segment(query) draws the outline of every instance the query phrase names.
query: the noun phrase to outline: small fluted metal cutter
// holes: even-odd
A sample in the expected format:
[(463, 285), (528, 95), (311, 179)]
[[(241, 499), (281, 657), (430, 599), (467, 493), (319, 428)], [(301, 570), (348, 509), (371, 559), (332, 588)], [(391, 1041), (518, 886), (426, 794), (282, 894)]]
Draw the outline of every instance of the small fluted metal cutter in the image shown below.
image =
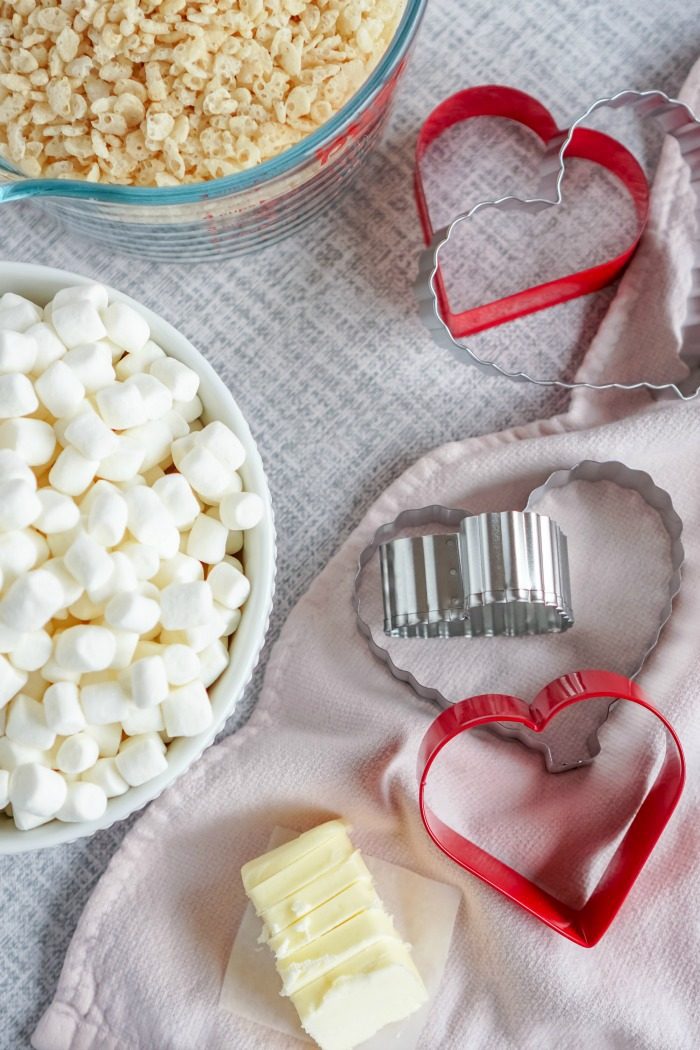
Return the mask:
[[(502, 511), (462, 517), (458, 532), (397, 538), (379, 546), (385, 616), (384, 633), (398, 637), (513, 636), (563, 632), (573, 624), (566, 536), (551, 518), (534, 512)], [(429, 524), (421, 518), (420, 510), (414, 514), (415, 524)]]

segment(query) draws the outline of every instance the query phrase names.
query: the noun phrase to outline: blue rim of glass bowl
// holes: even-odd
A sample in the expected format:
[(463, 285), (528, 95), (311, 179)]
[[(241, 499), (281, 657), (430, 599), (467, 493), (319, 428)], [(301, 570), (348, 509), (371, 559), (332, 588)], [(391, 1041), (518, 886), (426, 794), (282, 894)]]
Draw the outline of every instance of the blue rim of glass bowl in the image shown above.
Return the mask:
[(337, 113), (318, 129), (287, 150), (251, 169), (217, 179), (173, 187), (133, 187), (64, 179), (37, 179), (24, 176), (0, 158), (0, 168), (15, 178), (0, 185), (0, 202), (36, 196), (49, 196), (87, 199), (125, 204), (168, 205), (194, 203), (229, 195), (259, 187), (279, 177), (287, 175), (315, 157), (319, 149), (344, 133), (361, 111), (367, 108), (382, 89), (408, 50), (417, 31), (428, 0), (407, 0), (406, 8), (390, 45), (365, 83)]

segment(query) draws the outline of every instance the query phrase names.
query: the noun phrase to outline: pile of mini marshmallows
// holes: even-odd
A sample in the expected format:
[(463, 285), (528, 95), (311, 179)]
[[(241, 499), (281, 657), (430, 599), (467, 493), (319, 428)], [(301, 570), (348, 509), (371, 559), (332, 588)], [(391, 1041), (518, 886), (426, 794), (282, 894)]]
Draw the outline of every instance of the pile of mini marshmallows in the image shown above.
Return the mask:
[(228, 637), (236, 630), (251, 586), (236, 555), (243, 547), (243, 531), (260, 523), (264, 507), (259, 496), (243, 491), (238, 472), (246, 454), (237, 436), (220, 421), (203, 424), (198, 375), (152, 342), (147, 321), (127, 303), (109, 301), (105, 287), (92, 284), (62, 289), (45, 309), (11, 292), (0, 297), (0, 811), (8, 808), (18, 829), (28, 830), (49, 820), (78, 821), (99, 819), (109, 799), (157, 776), (167, 768), (167, 747), (171, 739), (201, 734), (213, 720), (207, 689), (228, 665)]

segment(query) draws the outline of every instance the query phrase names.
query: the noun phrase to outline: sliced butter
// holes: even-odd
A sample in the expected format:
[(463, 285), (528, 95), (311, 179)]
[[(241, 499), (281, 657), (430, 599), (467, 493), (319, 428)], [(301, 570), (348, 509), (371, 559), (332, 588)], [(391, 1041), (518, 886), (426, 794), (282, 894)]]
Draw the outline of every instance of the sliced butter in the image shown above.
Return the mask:
[(290, 864), (246, 891), (256, 910), (260, 914), (302, 888), (310, 882), (352, 855), (354, 851), (347, 835), (344, 830), (342, 834), (336, 834)]
[(309, 830), (290, 841), (245, 864), (241, 870), (241, 875), (246, 893), (256, 886), (287, 868), (290, 864), (311, 852), (324, 843), (338, 836), (347, 837), (348, 826), (344, 820), (332, 820)]
[(276, 959), (277, 969), (282, 979), (284, 995), (289, 995), (322, 976), (377, 941), (387, 938), (398, 939), (392, 921), (383, 909), (374, 907), (358, 914), (341, 925), (324, 934), (315, 941), (287, 956)]
[(303, 917), (289, 925), (279, 933), (269, 938), (268, 946), (280, 960), (303, 948), (360, 913), (372, 908), (381, 908), (381, 902), (370, 879), (360, 879), (312, 910), (306, 912)]
[(427, 993), (404, 945), (398, 940), (384, 939), (373, 944), (291, 996), (304, 1029), (323, 1050), (351, 1050), (371, 1037), (390, 1023), (401, 1020), (417, 1010), (427, 1000)]
[(354, 851), (347, 859), (317, 877), (276, 904), (260, 912), (266, 929), (271, 938), (359, 881), (371, 883), (371, 875), (363, 860), (359, 851)]
[(410, 957), (409, 948), (401, 940), (374, 889), (369, 872), (352, 845), (343, 821), (331, 821), (247, 864), (242, 873), (247, 894), (264, 923), (264, 936), (275, 953), (277, 970), (282, 979), (283, 993), (293, 1001), (303, 1026), (323, 1050), (351, 1050), (391, 1022), (400, 1020), (417, 1010), (427, 999), (427, 991)]

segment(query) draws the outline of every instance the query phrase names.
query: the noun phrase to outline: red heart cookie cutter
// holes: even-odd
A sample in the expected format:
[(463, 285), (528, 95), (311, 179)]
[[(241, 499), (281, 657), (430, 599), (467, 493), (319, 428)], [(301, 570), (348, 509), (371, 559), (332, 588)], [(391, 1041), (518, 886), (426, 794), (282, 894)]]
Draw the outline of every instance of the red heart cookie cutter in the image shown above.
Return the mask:
[[(435, 290), (441, 315), (453, 338), (461, 338), (596, 291), (611, 283), (629, 262), (645, 229), (649, 207), (649, 188), (645, 173), (634, 156), (617, 140), (595, 130), (576, 128), (567, 151), (567, 157), (578, 157), (594, 162), (616, 176), (632, 198), (637, 219), (635, 235), (630, 244), (615, 257), (593, 266), (466, 310), (455, 312), (451, 309), (442, 273), (438, 268), (435, 277)], [(414, 188), (425, 244), (429, 245), (435, 235), (431, 220), (422, 174), (422, 161), (429, 146), (453, 125), (475, 117), (498, 117), (514, 121), (532, 130), (545, 146), (562, 134), (550, 112), (538, 100), (523, 92), (506, 86), (486, 85), (460, 91), (438, 105), (424, 123), (417, 140)]]
[[(670, 723), (650, 702), (636, 683), (620, 674), (598, 670), (584, 670), (565, 675), (547, 685), (530, 706), (518, 697), (499, 694), (484, 694), (460, 701), (440, 714), (430, 726), (420, 745), (418, 761), (419, 799), (422, 820), (431, 838), (448, 857), (520, 905), (553, 929), (581, 946), (592, 947), (602, 938), (626, 898), (678, 803), (685, 781), (685, 761), (680, 741)], [(567, 905), (442, 821), (427, 804), (425, 795), (431, 767), (444, 747), (461, 734), (490, 722), (518, 722), (535, 732), (541, 732), (558, 713), (571, 705), (602, 697), (612, 697), (633, 702), (653, 714), (666, 730), (666, 748), (663, 762), (640, 807), (586, 903), (579, 910)]]

